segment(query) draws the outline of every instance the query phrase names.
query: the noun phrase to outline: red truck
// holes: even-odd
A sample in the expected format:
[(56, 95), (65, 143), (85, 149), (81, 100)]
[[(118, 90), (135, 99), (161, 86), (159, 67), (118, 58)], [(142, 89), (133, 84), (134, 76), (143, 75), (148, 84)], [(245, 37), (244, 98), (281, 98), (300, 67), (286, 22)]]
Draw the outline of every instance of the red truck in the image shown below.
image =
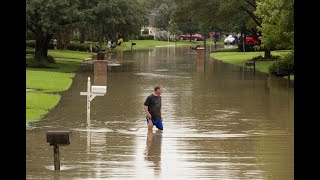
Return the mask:
[(246, 39), (246, 44), (251, 44), (251, 43), (255, 45), (260, 45), (260, 42), (252, 37), (247, 36)]

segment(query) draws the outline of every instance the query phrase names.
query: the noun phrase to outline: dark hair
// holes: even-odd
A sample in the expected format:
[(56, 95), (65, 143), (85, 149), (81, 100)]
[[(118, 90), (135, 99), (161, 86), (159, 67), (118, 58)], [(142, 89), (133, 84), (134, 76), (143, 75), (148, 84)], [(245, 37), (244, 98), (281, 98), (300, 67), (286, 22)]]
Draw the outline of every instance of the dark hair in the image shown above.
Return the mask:
[(154, 91), (156, 91), (162, 87), (161, 85), (158, 85), (154, 87)]

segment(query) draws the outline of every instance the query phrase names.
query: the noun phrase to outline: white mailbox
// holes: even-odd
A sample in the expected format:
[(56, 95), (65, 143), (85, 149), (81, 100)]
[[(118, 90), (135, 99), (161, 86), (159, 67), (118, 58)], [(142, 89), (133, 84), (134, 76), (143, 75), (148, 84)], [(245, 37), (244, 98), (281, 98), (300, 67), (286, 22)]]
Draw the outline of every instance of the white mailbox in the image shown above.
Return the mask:
[(94, 93), (105, 94), (107, 90), (106, 86), (92, 86), (92, 88), (91, 92)]

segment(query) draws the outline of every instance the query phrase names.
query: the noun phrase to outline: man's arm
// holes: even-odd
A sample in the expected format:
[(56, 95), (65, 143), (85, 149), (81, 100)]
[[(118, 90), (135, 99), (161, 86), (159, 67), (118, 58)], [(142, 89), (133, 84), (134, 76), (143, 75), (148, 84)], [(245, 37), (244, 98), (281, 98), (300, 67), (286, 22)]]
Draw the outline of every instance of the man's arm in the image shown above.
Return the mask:
[(147, 117), (151, 119), (151, 115), (148, 110), (148, 106), (145, 106), (144, 104), (144, 110), (146, 113)]

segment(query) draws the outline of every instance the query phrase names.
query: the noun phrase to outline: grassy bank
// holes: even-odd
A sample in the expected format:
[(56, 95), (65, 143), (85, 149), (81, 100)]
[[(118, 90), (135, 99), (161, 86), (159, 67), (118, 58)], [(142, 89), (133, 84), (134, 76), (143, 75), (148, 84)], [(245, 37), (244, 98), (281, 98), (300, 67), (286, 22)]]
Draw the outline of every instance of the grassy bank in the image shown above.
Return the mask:
[[(197, 42), (191, 41), (192, 42), (186, 41), (179, 41), (173, 42), (169, 41), (149, 40), (130, 40), (127, 42), (123, 42), (123, 45), (117, 47), (113, 49), (113, 52), (120, 52), (131, 51), (131, 43), (133, 42), (137, 44), (134, 47), (133, 45), (133, 50), (147, 50), (152, 49), (158, 46), (176, 46), (180, 47), (185, 46), (192, 46), (199, 45), (203, 44), (203, 41), (195, 41)], [(104, 49), (106, 49), (106, 44), (104, 43), (102, 47)], [(85, 43), (91, 43), (93, 42), (87, 41)]]
[[(27, 123), (31, 121), (35, 121), (40, 119), (44, 115), (51, 109), (56, 106), (60, 99), (60, 95), (57, 93), (68, 89), (72, 83), (72, 79), (75, 75), (75, 71), (79, 68), (83, 59), (90, 56), (92, 54), (85, 52), (72, 51), (60, 50), (50, 50), (48, 54), (55, 58), (56, 62), (57, 63), (51, 64), (49, 68), (26, 68), (26, 85), (27, 89), (34, 89), (35, 91), (30, 92), (26, 92), (26, 119)], [(27, 62), (32, 60), (32, 56), (27, 55)]]
[[(253, 57), (260, 56), (258, 55), (264, 56), (264, 52), (245, 52), (247, 53), (241, 52), (213, 52), (215, 53), (211, 53), (210, 56), (218, 60), (220, 60), (229, 63), (241, 66), (245, 66), (245, 62), (248, 60), (252, 59)], [(256, 70), (263, 72), (268, 73), (268, 67), (275, 61), (257, 61), (256, 64)], [(279, 55), (281, 56), (285, 54), (290, 52), (291, 51), (283, 50), (281, 51), (272, 51), (271, 54), (274, 55)]]
[(158, 46), (175, 46), (179, 47), (188, 46), (194, 46), (203, 44), (203, 41), (190, 41), (192, 42), (186, 41), (179, 41), (173, 42), (154, 40), (131, 40), (128, 42), (124, 42), (123, 46), (118, 46), (112, 51), (118, 52), (131, 51), (131, 43), (133, 42), (137, 44), (134, 47), (133, 45), (133, 50), (145, 50), (152, 49)]

